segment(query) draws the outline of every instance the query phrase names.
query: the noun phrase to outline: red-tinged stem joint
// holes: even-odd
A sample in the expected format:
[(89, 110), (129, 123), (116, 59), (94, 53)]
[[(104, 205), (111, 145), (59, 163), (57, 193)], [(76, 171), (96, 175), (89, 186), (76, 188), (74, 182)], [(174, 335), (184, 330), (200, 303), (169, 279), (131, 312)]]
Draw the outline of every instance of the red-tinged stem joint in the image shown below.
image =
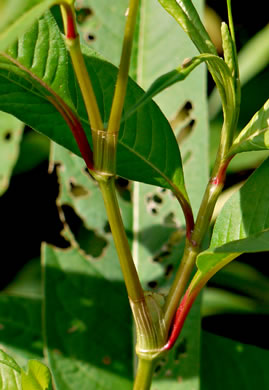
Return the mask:
[(216, 176), (211, 179), (211, 183), (216, 186), (223, 184), (224, 184), (226, 176), (226, 171), (228, 166), (230, 162), (233, 157), (234, 156), (231, 156), (223, 163), (219, 169), (219, 170)]
[(188, 289), (183, 297), (178, 309), (175, 315), (172, 327), (169, 338), (167, 342), (162, 349), (162, 351), (167, 351), (171, 349), (174, 345), (182, 329), (185, 322), (187, 316), (199, 292), (199, 291), (190, 294)]
[(75, 40), (78, 35), (76, 27), (75, 16), (74, 8), (69, 5), (64, 3), (61, 6), (63, 17), (64, 26), (66, 38), (69, 40)]

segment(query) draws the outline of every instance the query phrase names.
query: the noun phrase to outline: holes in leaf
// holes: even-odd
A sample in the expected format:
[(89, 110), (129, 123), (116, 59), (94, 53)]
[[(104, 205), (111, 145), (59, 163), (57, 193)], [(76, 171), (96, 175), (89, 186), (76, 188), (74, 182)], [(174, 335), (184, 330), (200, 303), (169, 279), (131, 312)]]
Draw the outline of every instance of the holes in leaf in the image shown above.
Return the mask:
[(91, 16), (93, 13), (92, 9), (88, 7), (86, 8), (80, 7), (82, 8), (77, 8), (76, 12), (77, 20), (78, 24), (83, 24), (87, 18)]
[(12, 133), (10, 130), (8, 131), (4, 134), (4, 140), (6, 141), (10, 141), (12, 137)]
[(104, 250), (108, 244), (105, 238), (99, 235), (93, 230), (89, 229), (84, 226), (83, 222), (80, 218), (75, 212), (72, 207), (63, 204), (62, 209), (64, 213), (65, 219), (71, 230), (77, 242), (82, 250), (87, 254), (95, 258), (97, 258), (101, 256)]
[(181, 357), (185, 357), (187, 352), (187, 339), (185, 338), (183, 338), (175, 348), (174, 356), (175, 362), (177, 362), (178, 363)]
[(183, 142), (187, 137), (189, 137), (193, 130), (196, 122), (195, 119), (191, 119), (189, 123), (185, 126), (181, 128), (176, 137), (179, 144)]
[(158, 376), (161, 372), (163, 368), (166, 364), (167, 362), (167, 358), (163, 358), (159, 360), (158, 359), (158, 364), (156, 366), (154, 370), (154, 376)]
[(146, 197), (146, 206), (147, 210), (150, 214), (157, 215), (159, 212), (159, 210), (163, 202), (163, 198), (158, 194), (154, 193), (156, 194), (151, 194)]
[(103, 229), (105, 233), (111, 233), (111, 230), (109, 222), (107, 221)]
[(94, 42), (96, 38), (95, 35), (89, 33), (89, 34), (86, 35), (86, 41), (90, 42)]
[(163, 263), (164, 261), (171, 253), (169, 250), (165, 250), (163, 251), (157, 255), (158, 256), (153, 257), (153, 260), (154, 262)]
[(151, 289), (156, 289), (158, 286), (158, 282), (156, 281), (152, 281), (148, 282), (148, 287)]
[(83, 186), (75, 184), (71, 179), (70, 181), (70, 191), (73, 196), (77, 198), (80, 197), (88, 195), (88, 192)]
[(120, 196), (126, 201), (129, 202), (131, 201), (131, 197), (130, 182), (126, 179), (118, 177), (116, 180), (116, 187)]
[(175, 116), (170, 122), (170, 124), (174, 131), (175, 131), (180, 124), (182, 125), (187, 120), (191, 117), (193, 109), (193, 105), (191, 101), (186, 101), (184, 105), (178, 110)]
[(165, 269), (165, 277), (168, 279), (172, 276), (174, 268), (173, 264), (168, 264)]

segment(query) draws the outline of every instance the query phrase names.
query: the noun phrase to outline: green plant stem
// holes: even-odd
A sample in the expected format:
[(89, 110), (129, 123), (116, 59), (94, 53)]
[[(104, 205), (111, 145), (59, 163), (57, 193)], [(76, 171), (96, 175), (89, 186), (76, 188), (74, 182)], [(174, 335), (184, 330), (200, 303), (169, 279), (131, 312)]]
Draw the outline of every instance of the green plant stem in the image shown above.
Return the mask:
[(134, 385), (133, 390), (149, 390), (151, 386), (152, 379), (154, 366), (154, 361), (151, 360), (147, 360), (139, 358), (137, 372)]
[(101, 177), (98, 181), (103, 197), (112, 233), (119, 259), (125, 282), (128, 294), (128, 295), (132, 301), (144, 301), (144, 293), (140, 283), (136, 269), (133, 260), (129, 245), (124, 227), (121, 216), (116, 194), (115, 189), (115, 180), (114, 175), (103, 180)]
[(128, 80), (128, 76), (130, 64), (131, 55), (133, 40), (135, 30), (136, 18), (139, 4), (139, 0), (130, 0), (129, 5), (127, 18), (125, 28), (123, 44), (121, 57), (116, 85), (112, 105), (108, 126), (108, 132), (115, 132), (119, 131), (122, 113), (126, 92)]
[(95, 94), (92, 85), (81, 50), (79, 37), (77, 33), (76, 28), (74, 10), (73, 6), (66, 4), (62, 4), (61, 7), (62, 16), (64, 23), (66, 38), (66, 44), (69, 50), (73, 66), (82, 94), (91, 127), (96, 130), (103, 130), (103, 124), (100, 113)]
[[(166, 327), (170, 329), (174, 316), (181, 298), (186, 288), (195, 264), (198, 253), (199, 255), (201, 245), (210, 223), (216, 202), (223, 188), (227, 167), (231, 159), (231, 158), (222, 160), (219, 154), (213, 172), (206, 189), (198, 214), (194, 229), (190, 240), (186, 240), (186, 244), (182, 260), (167, 298), (165, 308), (165, 315), (164, 319)], [(220, 151), (224, 152), (224, 148), (220, 148)]]

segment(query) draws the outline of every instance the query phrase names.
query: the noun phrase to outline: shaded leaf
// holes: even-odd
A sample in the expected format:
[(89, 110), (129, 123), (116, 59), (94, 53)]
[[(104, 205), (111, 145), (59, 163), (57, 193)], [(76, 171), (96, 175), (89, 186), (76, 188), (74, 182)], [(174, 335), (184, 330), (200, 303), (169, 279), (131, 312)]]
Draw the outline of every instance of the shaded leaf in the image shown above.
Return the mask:
[[(47, 246), (43, 248), (45, 272), (45, 337), (49, 363), (53, 374), (57, 389), (62, 390), (72, 389), (77, 390), (96, 389), (113, 390), (117, 388), (128, 389), (132, 388), (132, 327), (131, 314), (124, 285), (121, 280), (104, 278), (101, 268), (97, 267), (99, 260), (90, 260), (85, 258), (78, 249), (61, 250)], [(113, 270), (114, 266), (111, 257), (101, 261), (106, 263), (106, 268)]]
[(243, 152), (265, 150), (269, 149), (269, 100), (267, 100), (263, 107), (256, 113), (250, 121), (240, 133), (234, 141), (230, 151), (229, 152), (230, 155)]
[(23, 124), (15, 118), (3, 112), (0, 112), (0, 196), (7, 190), (9, 184), (9, 180), (12, 173), (13, 168), (16, 163), (19, 153), (19, 149), (23, 128)]
[(10, 295), (1, 293), (0, 298), (0, 342), (4, 349), (15, 358), (20, 366), (25, 366), (28, 359), (43, 359), (43, 345), (41, 331), (41, 300), (27, 296)]
[(1, 390), (22, 390), (21, 387), (21, 370), (20, 368), (15, 361), (15, 360), (5, 353), (4, 351), (0, 350), (0, 386)]
[[(202, 348), (201, 371), (201, 390), (215, 390), (217, 385), (218, 390), (225, 390), (228, 388), (231, 390), (251, 390), (255, 388), (266, 389), (269, 385), (269, 376), (268, 372), (269, 356), (269, 351), (249, 345), (243, 344), (226, 338), (220, 337), (203, 331), (202, 336)], [(221, 356), (221, 367), (220, 362), (219, 356)]]
[(29, 360), (27, 368), (27, 372), (21, 371), (21, 376), (22, 390), (48, 390), (51, 382), (51, 375), (49, 369), (44, 364), (39, 361), (35, 360)]

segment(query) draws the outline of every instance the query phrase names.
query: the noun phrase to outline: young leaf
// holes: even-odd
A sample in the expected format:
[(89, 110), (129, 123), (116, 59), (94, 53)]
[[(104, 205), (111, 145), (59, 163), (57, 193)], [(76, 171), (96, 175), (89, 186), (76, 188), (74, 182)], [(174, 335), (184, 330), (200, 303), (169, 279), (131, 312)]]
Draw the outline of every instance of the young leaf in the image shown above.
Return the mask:
[(269, 98), (264, 105), (253, 117), (250, 121), (240, 133), (234, 141), (229, 154), (232, 155), (243, 152), (265, 150), (269, 149)]
[(42, 16), (43, 13), (53, 5), (60, 2), (56, 0), (23, 0), (25, 1), (17, 0), (8, 0), (5, 4), (1, 10), (0, 33), (0, 52), (5, 50), (21, 35), (32, 25), (35, 20)]
[(21, 371), (21, 376), (22, 390), (48, 390), (51, 382), (51, 377), (49, 369), (42, 363), (39, 361), (35, 360), (31, 360), (28, 362), (27, 373), (22, 370)]
[[(1, 87), (0, 108), (13, 114), (29, 125), (80, 156), (78, 148), (63, 118), (54, 106), (61, 106), (65, 111), (67, 115), (78, 115), (85, 128), (89, 142), (91, 142), (90, 131), (84, 106), (80, 95), (74, 82), (74, 75), (69, 67), (67, 54), (62, 37), (52, 16), (48, 13), (19, 40), (18, 45), (10, 49), (8, 57), (3, 57), (0, 63), (0, 83)], [(119, 137), (117, 165), (117, 173), (126, 178), (161, 186), (172, 189), (184, 202), (188, 202), (184, 183), (180, 153), (172, 130), (168, 122), (155, 103), (151, 102), (122, 125)], [(105, 120), (107, 120), (111, 104), (117, 69), (112, 65), (95, 56), (90, 49), (85, 49), (85, 61), (93, 82), (98, 101)], [(142, 96), (143, 92), (135, 83), (130, 80), (126, 98), (125, 111)], [(72, 101), (76, 103), (76, 113), (73, 105)], [(22, 46), (23, 51), (17, 49)], [(53, 107), (52, 101), (56, 102)], [(47, 40), (43, 38), (46, 34)]]
[(182, 65), (173, 70), (169, 72), (164, 74), (154, 81), (145, 93), (128, 112), (124, 115), (123, 120), (125, 120), (135, 113), (137, 110), (147, 103), (154, 97), (162, 91), (178, 82), (185, 80), (186, 78), (197, 66), (206, 61), (210, 64), (218, 65), (222, 72), (223, 77), (226, 81), (226, 90), (230, 92), (229, 96), (223, 96), (224, 102), (226, 105), (230, 95), (232, 98), (233, 93), (231, 73), (229, 69), (221, 58), (215, 55), (211, 54), (201, 54), (199, 55), (185, 60)]
[(5, 353), (4, 351), (0, 350), (0, 386), (1, 390), (22, 390), (21, 385), (21, 370), (20, 368), (15, 361), (15, 360)]
[(0, 196), (7, 190), (9, 183), (9, 179), (12, 173), (12, 170), (15, 164), (18, 157), (19, 151), (19, 147), (21, 139), (23, 128), (23, 124), (15, 118), (3, 112), (0, 112)]
[(159, 0), (160, 4), (165, 8), (167, 12), (171, 14), (193, 41), (195, 45), (201, 53), (206, 53), (217, 54), (217, 51), (204, 27), (203, 23), (201, 21), (198, 13), (190, 0)]
[(190, 291), (194, 291), (200, 286), (204, 285), (210, 277), (220, 269), (242, 253), (250, 252), (269, 251), (269, 192), (267, 183), (269, 179), (269, 158), (252, 174), (244, 186), (228, 200), (217, 219), (214, 229), (209, 249), (201, 253), (197, 259), (197, 264), (198, 270), (191, 284)]

